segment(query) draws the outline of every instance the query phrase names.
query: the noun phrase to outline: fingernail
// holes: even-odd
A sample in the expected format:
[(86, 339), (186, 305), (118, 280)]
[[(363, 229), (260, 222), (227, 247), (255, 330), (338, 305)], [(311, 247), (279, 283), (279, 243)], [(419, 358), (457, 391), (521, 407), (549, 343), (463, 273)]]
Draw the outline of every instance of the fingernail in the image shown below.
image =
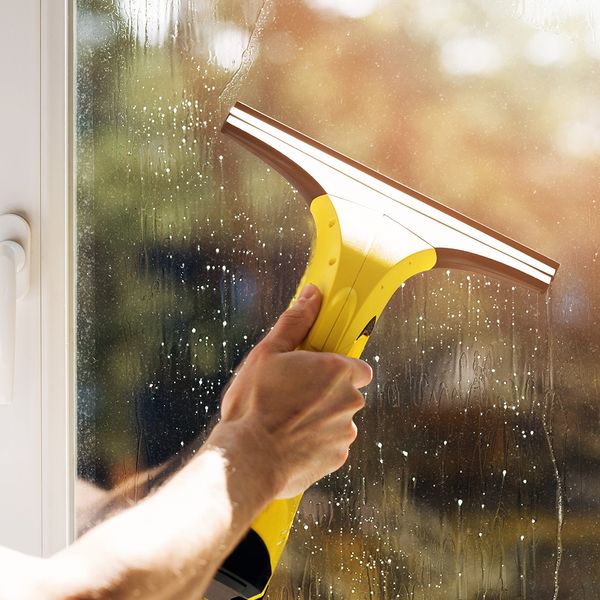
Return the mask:
[(298, 295), (298, 300), (304, 300), (306, 301), (314, 297), (318, 290), (314, 284), (308, 284), (303, 287), (299, 296)]

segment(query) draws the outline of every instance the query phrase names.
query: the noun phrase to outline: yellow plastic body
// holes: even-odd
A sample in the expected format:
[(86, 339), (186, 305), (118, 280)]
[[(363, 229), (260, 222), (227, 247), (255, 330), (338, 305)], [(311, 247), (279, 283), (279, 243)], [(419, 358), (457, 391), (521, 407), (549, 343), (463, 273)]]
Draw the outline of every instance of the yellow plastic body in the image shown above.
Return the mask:
[[(316, 226), (316, 239), (310, 260), (297, 292), (307, 283), (315, 283), (324, 295), (320, 313), (303, 346), (307, 350), (332, 352), (358, 358), (362, 353), (373, 325), (396, 290), (412, 275), (432, 269), (436, 262), (436, 251), (419, 238), (386, 216), (343, 199), (323, 195), (312, 201), (311, 210)], [(269, 553), (273, 573), (288, 538), (301, 496), (290, 499), (277, 500), (270, 504), (251, 526), (264, 541)], [(264, 597), (265, 589), (251, 600)]]

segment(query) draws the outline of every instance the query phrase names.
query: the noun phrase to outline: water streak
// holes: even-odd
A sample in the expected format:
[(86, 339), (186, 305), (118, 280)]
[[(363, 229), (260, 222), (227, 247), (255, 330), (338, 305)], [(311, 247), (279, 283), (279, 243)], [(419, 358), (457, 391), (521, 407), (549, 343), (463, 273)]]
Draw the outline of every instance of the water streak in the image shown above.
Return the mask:
[(548, 295), (546, 303), (546, 311), (548, 331), (548, 356), (549, 388), (544, 397), (544, 409), (542, 417), (543, 428), (550, 455), (556, 482), (556, 508), (557, 514), (556, 537), (556, 556), (554, 574), (554, 587), (553, 600), (557, 600), (559, 591), (559, 574), (562, 558), (563, 547), (562, 542), (562, 531), (564, 520), (562, 481), (557, 462), (553, 441), (552, 415), (555, 397), (553, 370), (553, 346), (551, 320), (551, 311), (550, 296)]
[(268, 21), (272, 4), (271, 0), (263, 0), (263, 1), (258, 11), (254, 27), (249, 38), (248, 43), (242, 54), (240, 64), (220, 93), (218, 97), (218, 102), (225, 105), (227, 109), (231, 103), (235, 100), (238, 94), (239, 87), (247, 75), (253, 63), (258, 52), (258, 41)]

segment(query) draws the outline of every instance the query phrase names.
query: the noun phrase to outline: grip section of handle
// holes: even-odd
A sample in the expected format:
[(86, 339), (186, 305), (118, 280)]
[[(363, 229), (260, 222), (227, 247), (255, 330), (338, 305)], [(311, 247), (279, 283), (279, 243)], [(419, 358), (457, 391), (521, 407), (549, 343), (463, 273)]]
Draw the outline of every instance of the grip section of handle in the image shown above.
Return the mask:
[(11, 404), (13, 393), (15, 355), (15, 334), (17, 287), (17, 272), (24, 267), (25, 259), (25, 252), (20, 245), (12, 241), (0, 242), (0, 404)]
[(232, 600), (245, 599), (256, 600), (263, 596), (279, 560), (288, 538), (302, 495), (293, 498), (275, 500), (261, 513), (243, 539), (229, 556), (216, 574), (213, 582), (206, 595), (207, 600)]

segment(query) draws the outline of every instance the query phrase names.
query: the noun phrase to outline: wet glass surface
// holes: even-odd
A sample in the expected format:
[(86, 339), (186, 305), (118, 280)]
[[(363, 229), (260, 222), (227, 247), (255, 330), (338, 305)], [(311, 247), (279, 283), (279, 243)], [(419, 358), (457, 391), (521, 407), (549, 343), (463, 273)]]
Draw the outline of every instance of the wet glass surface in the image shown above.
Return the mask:
[(600, 576), (600, 460), (598, 390), (600, 384), (598, 159), (600, 155), (600, 44), (595, 34), (600, 14), (584, 3), (526, 2), (511, 7), (492, 2), (334, 0), (208, 2), (77, 0), (77, 460), (80, 483), (75, 501), (80, 532), (142, 497), (191, 454), (217, 419), (220, 393), (236, 365), (288, 304), (307, 262), (314, 229), (305, 202), (280, 176), (219, 132), (230, 106), (238, 99), (560, 261), (561, 268), (549, 295), (541, 295), (477, 273), (436, 271), (413, 277), (396, 293), (377, 326), (363, 355), (375, 372), (348, 465), (307, 492), (283, 560), (267, 595), (271, 599), (595, 598)]

